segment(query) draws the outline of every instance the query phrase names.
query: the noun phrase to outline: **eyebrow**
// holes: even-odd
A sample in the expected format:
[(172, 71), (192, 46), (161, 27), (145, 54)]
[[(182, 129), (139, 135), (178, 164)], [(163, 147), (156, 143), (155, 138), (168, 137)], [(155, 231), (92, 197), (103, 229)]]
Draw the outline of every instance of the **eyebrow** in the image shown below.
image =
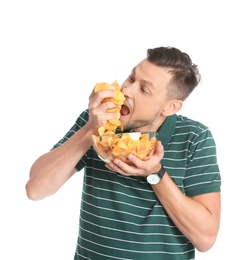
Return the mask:
[[(141, 82), (150, 87), (154, 89), (155, 87), (152, 83), (144, 80), (141, 80)], [(132, 73), (135, 75), (136, 69), (136, 67), (134, 67), (131, 72)]]

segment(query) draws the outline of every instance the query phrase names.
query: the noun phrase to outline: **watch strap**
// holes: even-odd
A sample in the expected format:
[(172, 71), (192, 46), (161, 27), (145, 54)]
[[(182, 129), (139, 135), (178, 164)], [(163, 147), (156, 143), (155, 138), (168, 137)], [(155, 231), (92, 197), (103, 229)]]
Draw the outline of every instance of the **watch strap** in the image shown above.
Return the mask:
[(164, 174), (165, 176), (166, 171), (164, 167), (162, 165), (160, 169), (156, 174), (157, 174), (161, 177), (159, 178), (163, 178)]

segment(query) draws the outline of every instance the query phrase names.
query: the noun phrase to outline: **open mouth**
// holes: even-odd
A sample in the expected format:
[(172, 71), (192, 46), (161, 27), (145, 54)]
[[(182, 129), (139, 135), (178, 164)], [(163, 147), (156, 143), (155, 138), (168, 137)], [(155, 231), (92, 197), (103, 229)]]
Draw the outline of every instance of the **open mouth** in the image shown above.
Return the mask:
[(130, 110), (128, 106), (124, 105), (122, 105), (122, 107), (120, 111), (121, 115), (121, 116), (125, 116), (129, 114), (130, 112)]

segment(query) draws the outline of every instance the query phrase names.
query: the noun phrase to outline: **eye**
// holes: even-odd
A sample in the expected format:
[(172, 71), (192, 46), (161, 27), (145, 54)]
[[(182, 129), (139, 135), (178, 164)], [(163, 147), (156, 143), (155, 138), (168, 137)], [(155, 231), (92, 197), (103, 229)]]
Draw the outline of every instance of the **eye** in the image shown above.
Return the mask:
[(145, 94), (149, 94), (149, 93), (146, 87), (140, 87), (140, 91)]
[(134, 81), (134, 77), (131, 75), (130, 74), (128, 78), (129, 82), (133, 83)]

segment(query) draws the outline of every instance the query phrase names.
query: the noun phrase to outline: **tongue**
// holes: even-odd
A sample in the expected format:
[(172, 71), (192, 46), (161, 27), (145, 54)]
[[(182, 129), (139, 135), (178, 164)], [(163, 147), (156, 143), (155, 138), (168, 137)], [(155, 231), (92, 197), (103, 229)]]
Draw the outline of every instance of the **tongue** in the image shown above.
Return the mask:
[(120, 114), (124, 116), (129, 114), (130, 112), (129, 108), (127, 106), (123, 105), (120, 112), (122, 113)]

